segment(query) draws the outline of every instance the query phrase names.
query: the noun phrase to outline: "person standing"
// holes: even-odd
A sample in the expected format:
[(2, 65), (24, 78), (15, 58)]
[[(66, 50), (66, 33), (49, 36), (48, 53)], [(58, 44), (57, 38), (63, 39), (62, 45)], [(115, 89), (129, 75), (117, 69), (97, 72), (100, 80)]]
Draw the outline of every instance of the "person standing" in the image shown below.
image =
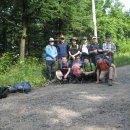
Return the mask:
[(54, 38), (50, 38), (49, 40), (49, 44), (45, 47), (46, 59), (47, 73), (47, 77), (49, 80), (53, 80), (55, 77), (55, 73), (56, 69), (55, 65), (56, 67), (55, 63), (57, 55), (57, 50), (55, 46), (54, 45)]
[(98, 43), (97, 38), (98, 37), (94, 36), (92, 38), (92, 42), (91, 47), (89, 51), (91, 59), (91, 62), (95, 64), (96, 66), (96, 62), (95, 57), (100, 54), (103, 53), (102, 46)]
[(75, 37), (73, 37), (71, 43), (69, 47), (69, 55), (70, 59), (69, 57), (71, 66), (72, 64), (75, 59), (75, 57), (79, 55), (80, 53), (80, 47), (77, 43), (77, 38)]
[(90, 45), (88, 43), (87, 37), (85, 36), (82, 38), (82, 42), (80, 47), (81, 57), (83, 61), (86, 57), (89, 57), (89, 53)]
[(60, 41), (58, 45), (57, 45), (58, 59), (58, 68), (60, 68), (61, 60), (62, 57), (68, 57), (69, 46), (68, 45), (66, 41), (65, 43), (65, 36), (61, 34), (59, 38), (60, 38)]
[(109, 57), (110, 58), (113, 63), (114, 61), (114, 54), (116, 50), (116, 47), (114, 43), (112, 42), (111, 41), (111, 35), (110, 34), (106, 34), (106, 41), (107, 42), (103, 43), (103, 47), (102, 47), (105, 55)]

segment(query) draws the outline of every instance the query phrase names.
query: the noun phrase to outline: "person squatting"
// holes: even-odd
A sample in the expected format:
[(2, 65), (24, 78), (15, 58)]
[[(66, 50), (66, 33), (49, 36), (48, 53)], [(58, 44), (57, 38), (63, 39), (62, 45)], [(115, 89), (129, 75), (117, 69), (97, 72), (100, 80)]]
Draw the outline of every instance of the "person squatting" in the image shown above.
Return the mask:
[[(65, 36), (64, 35), (60, 35), (59, 40), (60, 38), (60, 42), (56, 45), (54, 45), (54, 38), (50, 38), (49, 40), (49, 44), (45, 47), (46, 60), (47, 72), (47, 77), (49, 81), (54, 79), (55, 77), (60, 80), (63, 81), (70, 83), (70, 82), (75, 83), (79, 82), (80, 81), (96, 81), (96, 83), (98, 83), (107, 82), (109, 86), (112, 86), (113, 82), (113, 80), (117, 78), (116, 65), (115, 67), (114, 60), (114, 54), (116, 50), (116, 47), (114, 43), (112, 43), (110, 34), (106, 34), (106, 42), (102, 44), (102, 45), (98, 43), (97, 37), (95, 36), (92, 37), (92, 43), (88, 43), (88, 40), (86, 36), (82, 37), (81, 43), (77, 43), (77, 37), (72, 37), (71, 42), (69, 45), (65, 40)], [(56, 63), (58, 60), (58, 67), (56, 67)]]

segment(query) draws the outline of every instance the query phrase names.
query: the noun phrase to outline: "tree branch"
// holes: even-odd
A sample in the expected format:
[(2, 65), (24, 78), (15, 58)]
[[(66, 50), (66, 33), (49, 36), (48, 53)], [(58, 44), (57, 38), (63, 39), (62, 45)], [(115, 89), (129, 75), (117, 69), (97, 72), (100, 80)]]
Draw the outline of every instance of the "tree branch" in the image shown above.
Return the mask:
[(1, 17), (7, 21), (7, 22), (12, 24), (15, 25), (15, 23), (14, 22), (7, 19), (6, 17), (2, 16)]

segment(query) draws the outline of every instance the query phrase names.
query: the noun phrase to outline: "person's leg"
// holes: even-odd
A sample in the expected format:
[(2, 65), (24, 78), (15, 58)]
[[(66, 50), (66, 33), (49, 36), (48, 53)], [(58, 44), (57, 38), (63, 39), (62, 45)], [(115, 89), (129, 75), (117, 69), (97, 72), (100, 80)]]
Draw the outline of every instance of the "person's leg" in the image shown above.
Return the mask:
[(97, 76), (95, 72), (93, 74), (92, 72), (89, 76), (88, 74), (88, 78), (91, 80), (89, 81), (96, 81), (97, 80)]
[(69, 62), (69, 63), (72, 68), (73, 60), (74, 59), (70, 59)]
[(99, 79), (102, 81), (104, 81), (106, 76), (108, 73), (107, 71), (101, 71)]
[(111, 86), (112, 86), (113, 74), (113, 68), (111, 66), (109, 69), (109, 76), (108, 85)]
[(51, 66), (51, 79), (54, 79), (55, 78), (55, 74), (56, 68), (55, 61), (52, 61)]
[(60, 71), (61, 67), (61, 61), (62, 63), (61, 59), (62, 58), (58, 59), (58, 68)]
[(46, 61), (47, 72), (47, 76), (48, 80), (51, 80), (51, 61)]
[(81, 75), (83, 81), (86, 81), (87, 80), (87, 76), (83, 73)]

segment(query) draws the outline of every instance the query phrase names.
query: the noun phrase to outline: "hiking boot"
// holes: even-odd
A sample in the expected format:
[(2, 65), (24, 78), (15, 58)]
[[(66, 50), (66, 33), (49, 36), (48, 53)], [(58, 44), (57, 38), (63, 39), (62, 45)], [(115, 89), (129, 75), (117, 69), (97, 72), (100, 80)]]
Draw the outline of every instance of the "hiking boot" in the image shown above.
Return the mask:
[(112, 86), (112, 79), (109, 79), (108, 81), (108, 85), (111, 86)]

